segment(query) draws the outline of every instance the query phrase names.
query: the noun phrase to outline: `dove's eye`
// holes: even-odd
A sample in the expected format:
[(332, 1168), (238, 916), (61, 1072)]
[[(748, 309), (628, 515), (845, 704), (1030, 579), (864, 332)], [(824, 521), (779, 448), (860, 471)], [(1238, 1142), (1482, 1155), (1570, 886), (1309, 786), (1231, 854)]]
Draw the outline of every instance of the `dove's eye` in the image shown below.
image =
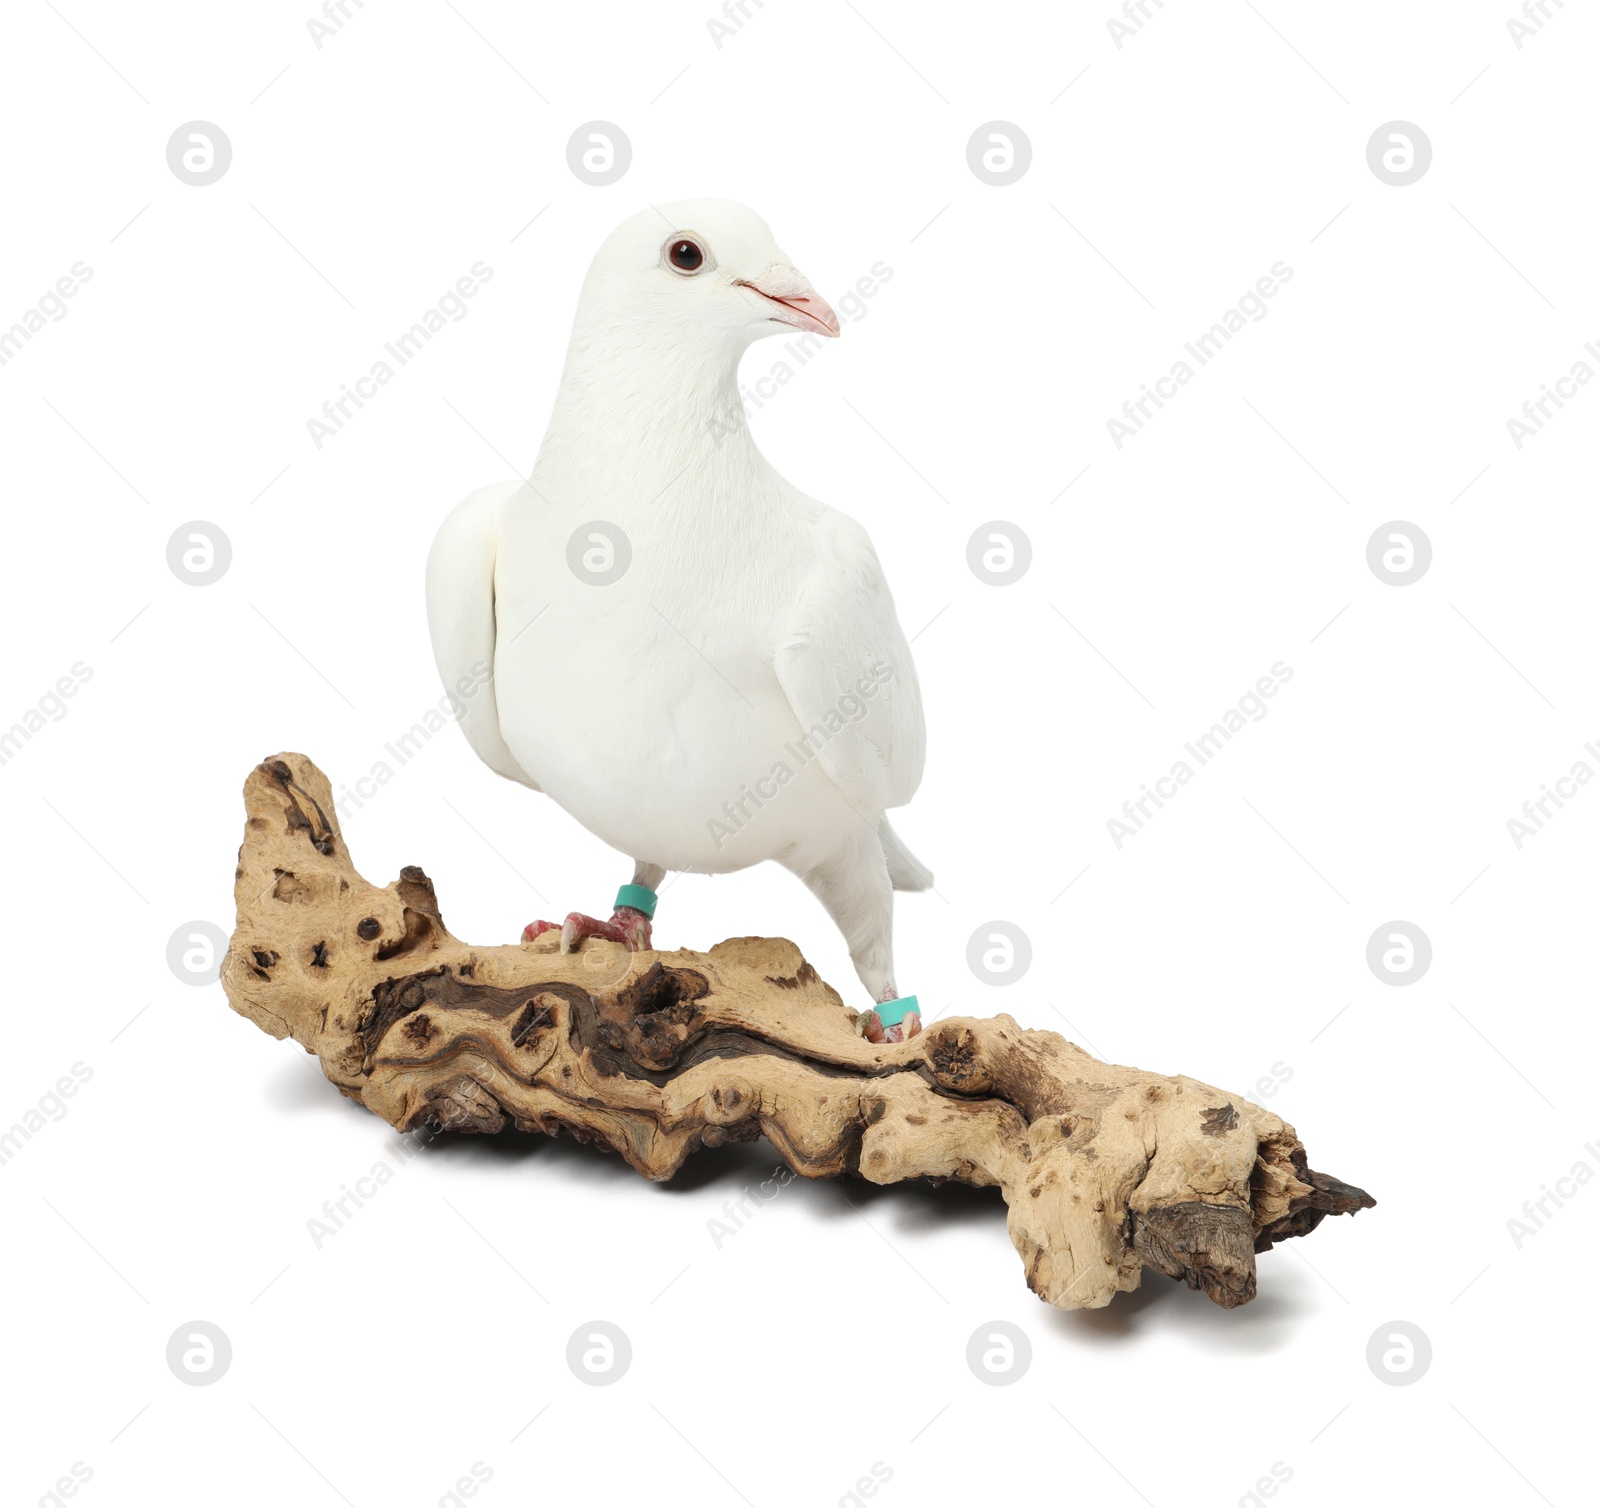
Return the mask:
[(699, 240), (692, 236), (679, 234), (669, 239), (664, 248), (664, 259), (673, 270), (685, 275), (693, 275), (703, 270), (708, 265), (708, 254)]

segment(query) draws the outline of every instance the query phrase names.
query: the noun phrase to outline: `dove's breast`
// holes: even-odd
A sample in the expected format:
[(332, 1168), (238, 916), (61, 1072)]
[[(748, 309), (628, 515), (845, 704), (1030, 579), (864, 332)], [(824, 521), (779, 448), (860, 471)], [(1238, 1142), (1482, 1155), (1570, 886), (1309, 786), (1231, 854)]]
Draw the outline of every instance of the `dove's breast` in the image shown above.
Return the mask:
[(782, 519), (760, 527), (721, 529), (663, 511), (629, 510), (613, 521), (587, 506), (563, 507), (514, 508), (502, 525), (495, 585), (497, 632), (494, 671), (501, 733), (518, 764), (547, 794), (604, 841), (633, 857), (674, 869), (727, 870), (806, 849), (824, 839), (842, 802), (804, 745), (802, 728), (772, 668), (775, 649), (793, 625), (792, 583), (799, 579), (805, 535)]

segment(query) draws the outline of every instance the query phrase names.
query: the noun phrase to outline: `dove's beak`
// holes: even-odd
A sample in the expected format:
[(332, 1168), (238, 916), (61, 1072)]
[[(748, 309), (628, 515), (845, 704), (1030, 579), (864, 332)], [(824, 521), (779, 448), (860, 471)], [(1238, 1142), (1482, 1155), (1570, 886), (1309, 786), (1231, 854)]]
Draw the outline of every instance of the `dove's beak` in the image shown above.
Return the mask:
[(837, 315), (800, 272), (791, 266), (776, 264), (754, 279), (735, 279), (735, 285), (751, 291), (767, 318), (829, 337), (836, 337), (841, 333)]

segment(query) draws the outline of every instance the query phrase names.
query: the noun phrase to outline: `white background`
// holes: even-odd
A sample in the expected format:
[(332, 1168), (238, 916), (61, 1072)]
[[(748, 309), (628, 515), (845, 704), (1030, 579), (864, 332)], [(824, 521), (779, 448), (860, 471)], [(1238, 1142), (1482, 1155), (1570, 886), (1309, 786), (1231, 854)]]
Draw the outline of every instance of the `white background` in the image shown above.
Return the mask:
[[(81, 1503), (435, 1505), (482, 1462), (482, 1505), (590, 1491), (603, 1502), (836, 1504), (881, 1462), (877, 1502), (1237, 1503), (1282, 1462), (1276, 1503), (1583, 1501), (1592, 1428), (1593, 1258), (1600, 1190), (1586, 1184), (1519, 1246), (1506, 1223), (1581, 1160), (1598, 1171), (1592, 923), (1600, 791), (1589, 785), (1518, 850), (1505, 824), (1600, 738), (1593, 658), (1595, 387), (1518, 450), (1505, 423), (1600, 340), (1593, 289), (1596, 15), (1573, 4), (1517, 49), (1502, 4), (1167, 4), (1118, 49), (1104, 8), (769, 2), (718, 47), (697, 4), (529, 8), (493, 0), (372, 0), (318, 49), (302, 6), (19, 1), (6, 7), (1, 327), (82, 259), (94, 276), (0, 371), (9, 573), (0, 726), (19, 718), (80, 660), (93, 678), (0, 769), (10, 917), (0, 1127), (22, 1119), (77, 1062), (93, 1075), (5, 1166), (6, 1501), (31, 1504), (82, 1462)], [(712, 194), (749, 202), (827, 297), (885, 261), (894, 277), (752, 423), (787, 476), (868, 525), (916, 651), (930, 730), (926, 781), (897, 824), (939, 884), (898, 904), (898, 980), (934, 1013), (1009, 1013), (1122, 1060), (1255, 1096), (1297, 1126), (1316, 1166), (1372, 1190), (1380, 1205), (1261, 1258), (1259, 1299), (1231, 1313), (1157, 1276), (1099, 1313), (1052, 1312), (1028, 1293), (993, 1194), (796, 1183), (718, 1246), (707, 1224), (776, 1163), (769, 1147), (704, 1155), (664, 1188), (571, 1143), (460, 1142), (424, 1152), (319, 1249), (306, 1223), (391, 1148), (394, 1134), (165, 961), (169, 936), (197, 919), (228, 929), (244, 775), (269, 752), (305, 750), (342, 786), (365, 774), (438, 696), (422, 611), (421, 562), (440, 517), (462, 494), (532, 465), (584, 267), (609, 228), (651, 200)], [(452, 727), (342, 823), (359, 868), (379, 884), (420, 863), (458, 936), (509, 941), (531, 917), (605, 908), (627, 867), (545, 799), (493, 777)], [(755, 933), (791, 936), (851, 1003), (864, 1004), (838, 935), (798, 880), (772, 868), (672, 884), (657, 920), (666, 947)], [(494, 270), (469, 310), (320, 450), (305, 425), (479, 259)], [(1294, 678), (1223, 754), (1119, 850), (1106, 823), (1280, 659)], [(1105, 424), (1279, 260), (1294, 277), (1213, 363), (1119, 450)], [(568, 1336), (595, 1318), (626, 1330), (634, 1362), (612, 1387), (582, 1387), (564, 1363)], [(164, 1364), (168, 1336), (193, 1319), (222, 1327), (234, 1360), (215, 1386), (181, 1387)], [(597, 118), (628, 133), (634, 163), (613, 187), (579, 183), (565, 162), (570, 133)], [(1034, 564), (1016, 586), (986, 586), (966, 566), (968, 537), (997, 518), (1027, 532)], [(200, 119), (228, 134), (233, 165), (209, 188), (178, 182), (164, 155), (175, 128)], [(1422, 1327), (1434, 1359), (1411, 1386), (1384, 1386), (1366, 1365), (1368, 1337), (1395, 1319)], [(967, 939), (995, 918), (1027, 931), (1033, 966), (1004, 989), (968, 972)], [(1397, 989), (1368, 970), (1367, 938), (1398, 918), (1432, 939), (1427, 976)], [(1002, 1318), (1028, 1333), (1032, 1367), (998, 1389), (967, 1370), (968, 1336)], [(1368, 137), (1398, 118), (1432, 139), (1432, 168), (1407, 188), (1368, 170)], [(1391, 519), (1426, 531), (1434, 561), (1414, 586), (1377, 580), (1366, 541)], [(968, 137), (998, 119), (1032, 140), (1028, 174), (999, 189), (968, 170)], [(232, 568), (205, 588), (168, 570), (167, 538), (192, 519), (228, 534)], [(747, 382), (781, 358), (779, 340), (750, 351)], [(606, 694), (605, 665), (565, 666)]]

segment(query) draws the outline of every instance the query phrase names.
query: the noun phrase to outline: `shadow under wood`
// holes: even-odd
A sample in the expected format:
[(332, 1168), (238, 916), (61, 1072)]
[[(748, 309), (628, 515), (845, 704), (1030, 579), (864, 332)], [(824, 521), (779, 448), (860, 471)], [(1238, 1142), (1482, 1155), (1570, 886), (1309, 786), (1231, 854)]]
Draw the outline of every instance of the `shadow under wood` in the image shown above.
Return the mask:
[(276, 1109), (294, 1114), (355, 1116), (370, 1122), (373, 1117), (362, 1106), (338, 1092), (326, 1077), (315, 1059), (308, 1055), (285, 1055), (273, 1060), (271, 1068), (262, 1078), (265, 1099)]
[(1249, 1304), (1236, 1309), (1223, 1309), (1179, 1281), (1146, 1269), (1140, 1287), (1104, 1308), (1071, 1310), (1049, 1307), (1045, 1320), (1048, 1330), (1081, 1345), (1121, 1347), (1147, 1330), (1184, 1337), (1208, 1354), (1218, 1350), (1243, 1355), (1262, 1355), (1282, 1351), (1297, 1341), (1322, 1306), (1315, 1285), (1304, 1269), (1272, 1252), (1257, 1256), (1257, 1263), (1276, 1263), (1271, 1282)]
[[(775, 1179), (783, 1179), (786, 1192), (801, 1190), (821, 1218), (854, 1217), (877, 1209), (889, 1214), (897, 1231), (924, 1235), (955, 1226), (992, 1224), (1005, 1240), (1005, 1204), (997, 1188), (976, 1188), (951, 1181), (938, 1186), (924, 1179), (879, 1186), (855, 1176), (833, 1179), (807, 1179), (790, 1173), (772, 1145), (764, 1139), (754, 1143), (729, 1143), (697, 1152), (670, 1181), (645, 1185), (662, 1198), (682, 1198), (708, 1192), (725, 1199)], [(428, 1143), (428, 1155), (476, 1165), (501, 1167), (537, 1161), (529, 1176), (555, 1175), (565, 1182), (593, 1186), (597, 1181), (637, 1183), (637, 1175), (619, 1159), (569, 1138), (508, 1130), (493, 1136), (441, 1134)]]

